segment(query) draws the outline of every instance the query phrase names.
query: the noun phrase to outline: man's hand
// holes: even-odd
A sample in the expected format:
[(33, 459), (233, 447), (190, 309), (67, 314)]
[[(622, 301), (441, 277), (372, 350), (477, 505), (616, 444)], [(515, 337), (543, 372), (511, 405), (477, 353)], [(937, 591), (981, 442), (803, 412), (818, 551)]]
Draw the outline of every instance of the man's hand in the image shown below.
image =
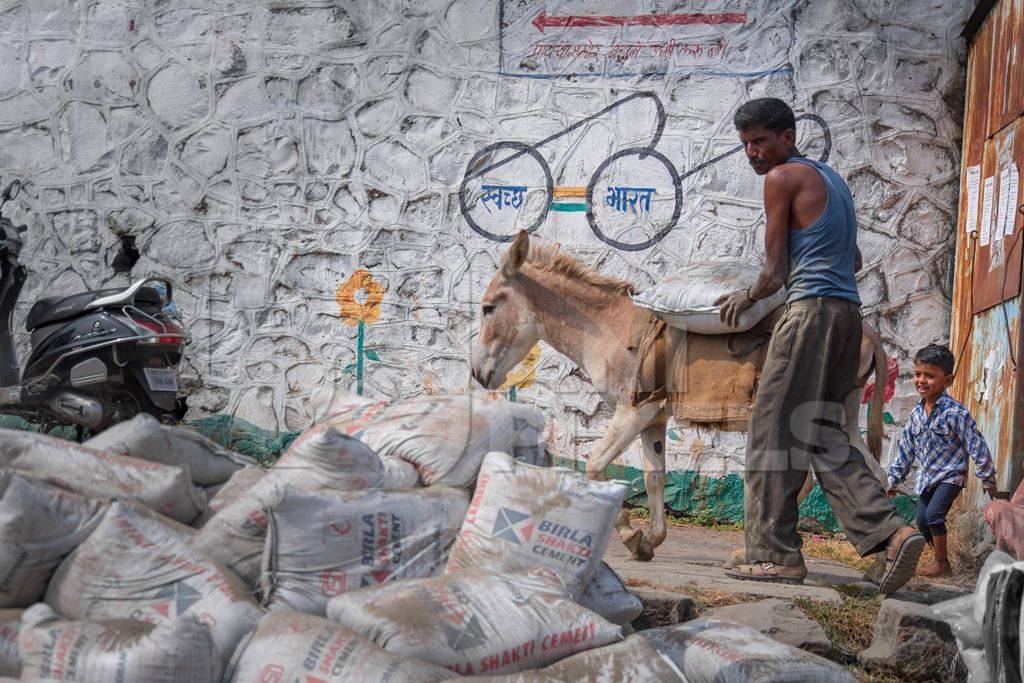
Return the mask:
[(988, 495), (991, 499), (995, 499), (998, 492), (998, 488), (996, 482), (985, 482), (983, 485), (984, 490)]
[(749, 298), (749, 289), (741, 289), (719, 298), (713, 304), (720, 307), (720, 319), (730, 327), (738, 327), (740, 315), (746, 310), (752, 306), (754, 302)]
[(890, 499), (894, 498), (897, 494), (897, 490), (895, 489), (886, 489), (886, 494)]

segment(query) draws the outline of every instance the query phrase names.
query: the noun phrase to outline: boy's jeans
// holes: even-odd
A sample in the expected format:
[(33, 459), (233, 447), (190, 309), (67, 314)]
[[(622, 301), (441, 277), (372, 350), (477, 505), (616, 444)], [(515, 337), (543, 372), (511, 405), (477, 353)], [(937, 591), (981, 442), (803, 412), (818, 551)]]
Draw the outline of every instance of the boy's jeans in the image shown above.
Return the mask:
[(930, 544), (934, 535), (946, 535), (946, 516), (953, 502), (962, 490), (961, 486), (947, 482), (940, 482), (920, 494), (917, 509), (917, 521), (919, 529)]
[(801, 538), (796, 530), (799, 516), (796, 499), (811, 466), (834, 512), (849, 539), (862, 556), (883, 550), (885, 541), (904, 524), (860, 452), (851, 446), (842, 426), (844, 401), (854, 385), (859, 366), (862, 325), (859, 305), (838, 298), (818, 297), (791, 302), (775, 327), (768, 348), (748, 432), (745, 481), (745, 537), (747, 562), (770, 562), (781, 565), (802, 565)]

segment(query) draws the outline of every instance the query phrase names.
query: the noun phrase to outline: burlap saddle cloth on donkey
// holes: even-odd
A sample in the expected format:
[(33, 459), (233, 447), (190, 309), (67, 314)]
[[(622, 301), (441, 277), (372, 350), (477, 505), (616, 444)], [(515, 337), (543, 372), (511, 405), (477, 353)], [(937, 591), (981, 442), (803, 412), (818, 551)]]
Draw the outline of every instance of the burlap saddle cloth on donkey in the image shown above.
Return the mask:
[(672, 405), (673, 416), (677, 422), (710, 427), (731, 431), (745, 431), (748, 425), (769, 338), (784, 309), (780, 306), (749, 331), (734, 334), (708, 335), (693, 333), (667, 326), (664, 321), (644, 311), (637, 315), (630, 347), (637, 350), (637, 363), (631, 386), (631, 404), (635, 406), (667, 399)]

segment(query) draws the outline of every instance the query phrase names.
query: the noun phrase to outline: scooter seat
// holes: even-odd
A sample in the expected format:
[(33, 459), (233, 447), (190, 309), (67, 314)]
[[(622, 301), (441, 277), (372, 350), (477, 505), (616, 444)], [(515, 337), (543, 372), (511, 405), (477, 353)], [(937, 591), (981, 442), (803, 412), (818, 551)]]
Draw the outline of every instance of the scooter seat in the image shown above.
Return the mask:
[[(99, 298), (113, 295), (122, 292), (124, 288), (116, 288), (84, 292), (64, 297), (49, 297), (38, 300), (31, 308), (26, 319), (26, 329), (30, 332), (42, 326), (69, 319), (80, 315), (90, 303)], [(156, 305), (158, 310), (162, 302), (161, 294), (151, 287), (143, 287), (137, 293), (135, 298), (136, 304)]]

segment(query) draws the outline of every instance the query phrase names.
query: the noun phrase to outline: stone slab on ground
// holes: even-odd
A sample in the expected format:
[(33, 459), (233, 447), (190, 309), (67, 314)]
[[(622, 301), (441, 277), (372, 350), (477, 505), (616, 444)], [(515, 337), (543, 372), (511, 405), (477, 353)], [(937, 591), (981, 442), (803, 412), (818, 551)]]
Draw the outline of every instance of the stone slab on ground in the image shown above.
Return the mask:
[(648, 588), (634, 588), (630, 591), (638, 597), (643, 605), (643, 613), (631, 622), (634, 629), (641, 630), (669, 626), (685, 622), (693, 618), (694, 614), (694, 601), (689, 597), (670, 591)]
[(889, 598), (883, 601), (877, 617), (873, 640), (870, 646), (858, 656), (864, 668), (888, 672), (897, 672), (902, 680), (927, 680), (960, 681), (966, 679), (966, 668), (957, 648), (949, 625), (935, 616), (929, 606), (913, 602)]
[[(902, 600), (925, 605), (932, 605), (966, 595), (970, 593), (968, 589), (952, 585), (916, 580), (912, 583), (913, 589), (905, 587), (888, 595), (884, 599)], [(878, 595), (878, 586), (870, 582), (860, 581), (848, 585), (865, 596)]]
[(742, 547), (743, 532), (711, 530), (699, 527), (673, 527), (668, 528), (668, 535), (664, 543), (656, 549), (654, 559), (648, 562), (640, 562), (630, 559), (628, 551), (614, 536), (603, 559), (633, 588), (644, 586), (674, 591), (690, 584), (701, 590), (710, 590), (791, 600), (797, 597), (839, 605), (843, 599), (831, 585), (855, 583), (861, 579), (861, 572), (841, 564), (815, 558), (807, 558), (808, 576), (803, 585), (791, 585), (732, 579), (724, 575), (722, 566), (735, 548)]
[(776, 640), (825, 657), (832, 652), (833, 647), (823, 627), (817, 622), (809, 618), (792, 602), (775, 598), (715, 608), (702, 613), (701, 618), (716, 619), (737, 623), (751, 627)]

